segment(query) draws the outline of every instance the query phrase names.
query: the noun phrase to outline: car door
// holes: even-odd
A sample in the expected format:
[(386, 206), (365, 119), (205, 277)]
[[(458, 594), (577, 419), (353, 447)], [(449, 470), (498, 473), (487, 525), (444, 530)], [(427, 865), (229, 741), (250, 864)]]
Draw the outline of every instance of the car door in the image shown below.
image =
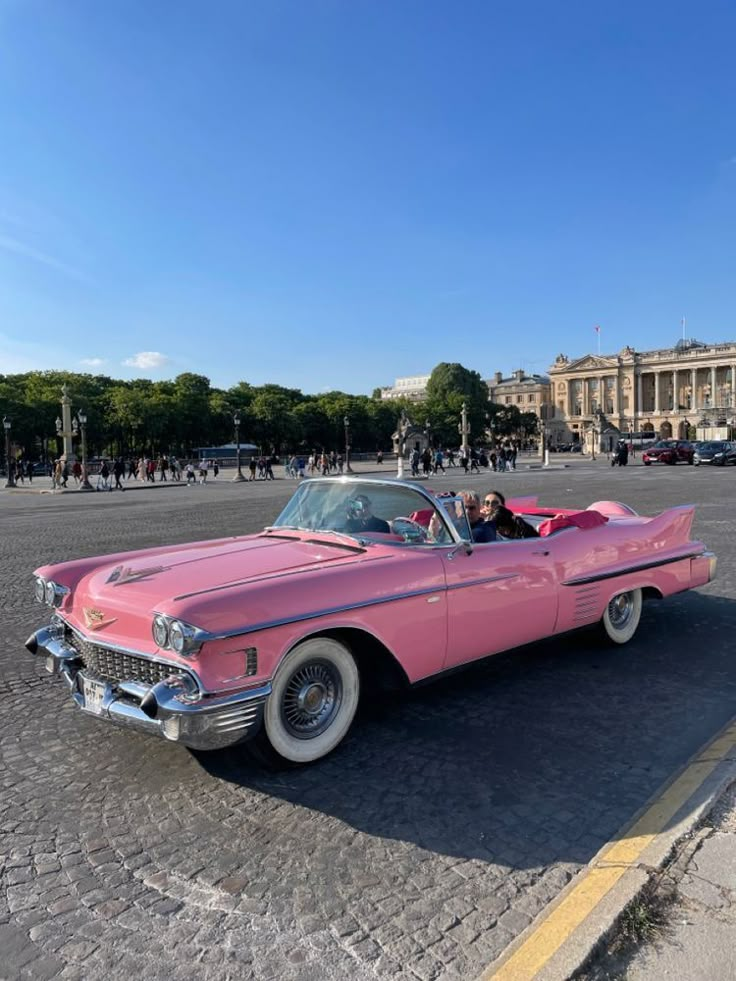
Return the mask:
[(525, 540), (498, 542), (474, 546), (469, 555), (460, 547), (444, 550), (443, 558), (447, 587), (448, 648), (446, 667), (457, 665), (548, 636), (554, 631), (557, 616), (558, 590), (552, 553), (547, 538), (534, 538)]

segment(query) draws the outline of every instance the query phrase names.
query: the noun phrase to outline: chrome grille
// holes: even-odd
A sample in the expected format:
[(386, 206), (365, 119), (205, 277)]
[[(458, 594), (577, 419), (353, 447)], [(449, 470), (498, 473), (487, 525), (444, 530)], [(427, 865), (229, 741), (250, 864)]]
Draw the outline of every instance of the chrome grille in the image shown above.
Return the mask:
[(151, 686), (176, 674), (183, 675), (188, 673), (177, 666), (97, 646), (86, 640), (79, 634), (67, 627), (65, 631), (65, 640), (76, 650), (85, 669), (94, 677), (117, 684), (123, 681), (136, 681), (142, 684)]

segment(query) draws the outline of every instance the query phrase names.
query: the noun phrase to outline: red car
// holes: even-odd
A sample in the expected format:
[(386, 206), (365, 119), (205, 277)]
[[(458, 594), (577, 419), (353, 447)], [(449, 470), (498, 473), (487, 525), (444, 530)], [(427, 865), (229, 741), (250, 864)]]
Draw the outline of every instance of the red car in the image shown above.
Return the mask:
[(643, 453), (642, 458), (645, 465), (650, 465), (654, 463), (662, 463), (674, 465), (681, 461), (692, 465), (694, 458), (694, 447), (692, 443), (684, 440), (664, 439), (656, 442)]

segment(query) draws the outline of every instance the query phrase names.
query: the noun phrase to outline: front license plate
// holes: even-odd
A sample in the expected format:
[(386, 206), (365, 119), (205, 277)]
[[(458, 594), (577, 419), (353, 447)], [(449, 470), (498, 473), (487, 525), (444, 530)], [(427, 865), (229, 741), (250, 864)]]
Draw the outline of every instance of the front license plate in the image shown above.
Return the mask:
[(103, 704), (106, 688), (104, 683), (86, 678), (83, 678), (84, 709), (96, 715), (101, 715), (103, 710)]

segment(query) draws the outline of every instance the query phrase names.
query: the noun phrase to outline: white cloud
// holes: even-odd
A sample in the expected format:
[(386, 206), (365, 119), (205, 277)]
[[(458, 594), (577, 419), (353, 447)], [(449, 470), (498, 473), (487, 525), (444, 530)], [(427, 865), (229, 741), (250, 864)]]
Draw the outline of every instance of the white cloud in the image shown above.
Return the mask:
[(105, 365), (107, 360), (97, 357), (91, 358), (84, 358), (80, 360), (80, 364), (90, 367), (96, 368)]
[(142, 370), (147, 370), (160, 368), (169, 363), (170, 359), (164, 354), (157, 352), (140, 352), (132, 357), (124, 360), (122, 364), (128, 367), (132, 367)]

